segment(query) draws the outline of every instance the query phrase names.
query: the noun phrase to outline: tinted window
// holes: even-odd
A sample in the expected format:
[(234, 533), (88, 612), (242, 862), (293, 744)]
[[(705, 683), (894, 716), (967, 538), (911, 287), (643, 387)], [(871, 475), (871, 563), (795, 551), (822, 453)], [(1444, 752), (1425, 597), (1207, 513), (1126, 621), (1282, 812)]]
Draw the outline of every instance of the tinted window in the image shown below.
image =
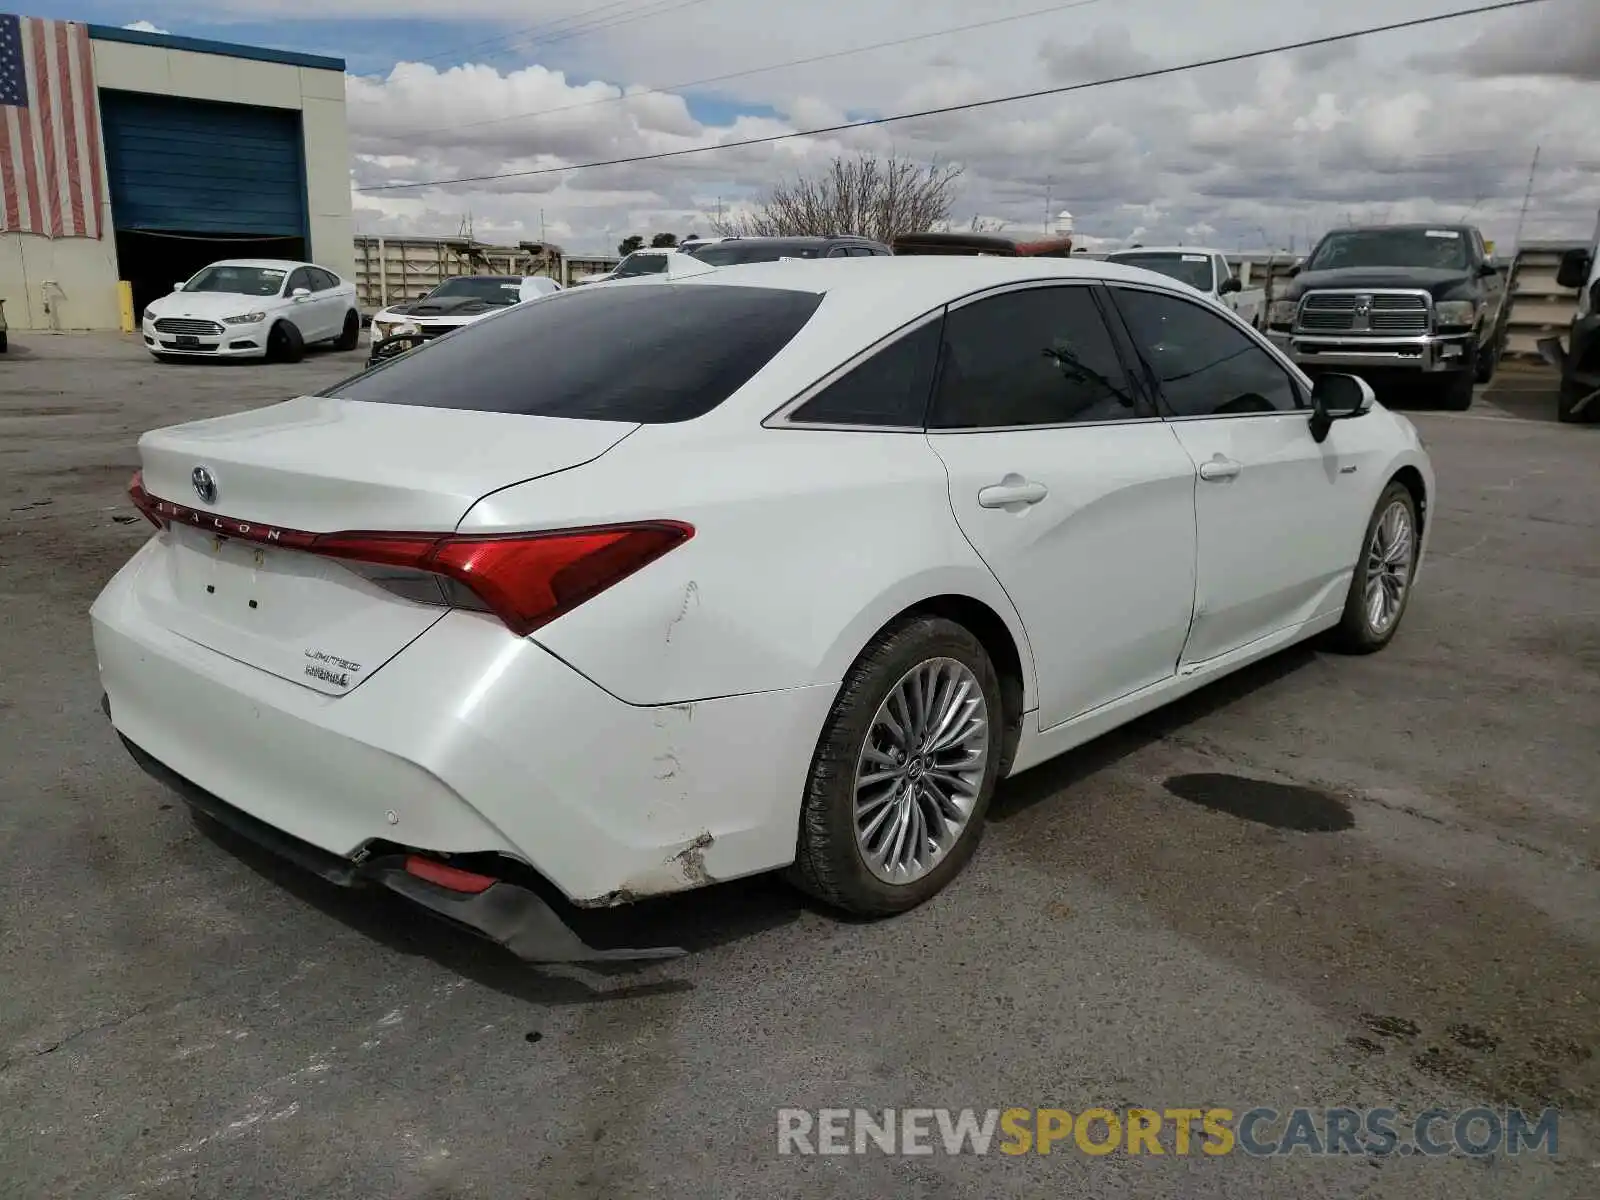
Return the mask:
[(662, 273), (667, 271), (668, 260), (663, 253), (640, 253), (636, 252), (623, 260), (616, 269), (614, 274), (614, 278), (626, 278), (638, 275)]
[(305, 268), (297, 268), (289, 277), (285, 290), (286, 295), (292, 294), (296, 290), (302, 288), (313, 291), (313, 284), (309, 271)]
[(702, 261), (715, 266), (772, 261), (785, 257), (798, 258), (817, 258), (821, 250), (815, 243), (797, 243), (778, 240), (736, 240), (712, 244), (695, 254)]
[(662, 282), (643, 286), (576, 289), (513, 308), (406, 353), (323, 393), (352, 400), (559, 417), (656, 423), (693, 419), (715, 408), (775, 356), (807, 322), (821, 302), (820, 294), (788, 290)]
[(505, 305), (518, 302), (521, 292), (521, 278), (517, 277), (482, 276), (478, 277), (456, 277), (445, 281), (428, 293), (427, 299), (469, 297), (482, 300), (487, 303)]
[(341, 285), (338, 277), (332, 273), (325, 270), (318, 270), (321, 279), (323, 288), (325, 289), (334, 289)]
[(1256, 342), (1223, 317), (1199, 303), (1143, 291), (1115, 287), (1114, 294), (1137, 347), (1157, 377), (1169, 409), (1175, 416), (1205, 416), (1294, 410), (1303, 404), (1287, 372)]
[(849, 248), (849, 254), (852, 256), (877, 256), (881, 253), (869, 247), (859, 246)]
[(1320, 242), (1305, 266), (1305, 270), (1314, 271), (1347, 267), (1389, 267), (1464, 270), (1468, 267), (1467, 241), (1459, 229), (1439, 229), (1395, 229), (1340, 231), (1329, 234)]
[(790, 421), (922, 429), (938, 357), (941, 323), (936, 319), (890, 343), (802, 405), (790, 417)]
[(1110, 261), (1153, 271), (1175, 279), (1204, 291), (1211, 291), (1213, 279), (1211, 260), (1206, 254), (1181, 253), (1146, 253), (1118, 254), (1110, 257)]
[(944, 351), (930, 427), (947, 429), (1118, 420), (1151, 415), (1130, 386), (1110, 336), (1088, 286), (1026, 288), (952, 310), (944, 325)]

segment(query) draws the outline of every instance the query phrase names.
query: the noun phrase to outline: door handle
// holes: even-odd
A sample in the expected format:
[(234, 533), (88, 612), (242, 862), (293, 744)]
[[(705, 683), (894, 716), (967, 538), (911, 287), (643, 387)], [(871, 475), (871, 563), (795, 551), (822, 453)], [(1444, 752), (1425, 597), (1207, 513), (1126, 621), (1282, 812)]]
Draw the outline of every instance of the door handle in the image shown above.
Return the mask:
[(1242, 469), (1242, 463), (1226, 458), (1219, 453), (1199, 467), (1199, 476), (1204, 481), (1219, 481), (1233, 478), (1239, 475)]
[(1000, 483), (983, 487), (978, 494), (978, 504), (985, 508), (1004, 508), (1014, 505), (1033, 505), (1043, 500), (1048, 494), (1048, 489), (1044, 484), (1026, 480), (1022, 477), (1013, 473), (1005, 476)]

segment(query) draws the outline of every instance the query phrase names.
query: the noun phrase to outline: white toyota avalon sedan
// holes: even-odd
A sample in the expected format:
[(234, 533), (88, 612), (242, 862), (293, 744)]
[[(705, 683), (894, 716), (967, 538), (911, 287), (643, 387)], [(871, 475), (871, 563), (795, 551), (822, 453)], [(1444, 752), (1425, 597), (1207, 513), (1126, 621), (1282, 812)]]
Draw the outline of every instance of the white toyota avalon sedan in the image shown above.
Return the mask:
[(267, 259), (236, 259), (214, 263), (177, 285), (172, 293), (146, 305), (142, 320), (142, 337), (147, 348), (157, 360), (170, 361), (186, 358), (268, 358), (280, 361), (299, 361), (308, 345), (327, 343), (341, 350), (355, 349), (361, 333), (355, 284), (316, 264)]
[(534, 961), (652, 955), (672, 948), (590, 949), (556, 913), (563, 903), (601, 907), (776, 869), (838, 909), (877, 916), (910, 909), (947, 886), (973, 854), (997, 783), (1264, 656), (1319, 633), (1351, 653), (1381, 649), (1400, 625), (1427, 541), (1434, 474), (1414, 427), (1348, 374), (1308, 379), (1255, 331), (1180, 283), (1141, 269), (1084, 260), (916, 257), (782, 262), (568, 291), (459, 331), (311, 397), (145, 433), (131, 496), (155, 532), (93, 604), (93, 633), (109, 718), (138, 761), (200, 809), (332, 880), (384, 885)]

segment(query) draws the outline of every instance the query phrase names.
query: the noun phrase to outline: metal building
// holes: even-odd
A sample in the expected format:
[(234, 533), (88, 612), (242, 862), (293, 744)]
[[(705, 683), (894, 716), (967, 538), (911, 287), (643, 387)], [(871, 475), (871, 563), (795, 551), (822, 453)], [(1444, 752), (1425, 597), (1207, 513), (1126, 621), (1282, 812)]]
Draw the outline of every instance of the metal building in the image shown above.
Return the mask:
[(10, 326), (22, 329), (115, 329), (205, 264), (226, 257), (308, 258), (352, 279), (355, 271), (343, 60), (95, 25), (0, 15), (0, 294)]

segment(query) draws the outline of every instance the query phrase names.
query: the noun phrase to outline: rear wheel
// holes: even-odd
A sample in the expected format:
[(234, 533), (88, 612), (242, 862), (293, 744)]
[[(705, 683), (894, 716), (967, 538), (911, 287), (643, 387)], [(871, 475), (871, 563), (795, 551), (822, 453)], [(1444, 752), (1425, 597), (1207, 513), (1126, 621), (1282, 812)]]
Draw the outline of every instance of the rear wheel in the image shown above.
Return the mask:
[(943, 618), (915, 617), (888, 627), (861, 655), (844, 682), (816, 749), (803, 805), (792, 882), (823, 901), (859, 915), (884, 915), (912, 909), (940, 891), (959, 873), (976, 848), (999, 773), (1004, 725), (999, 679), (983, 646), (967, 629)]
[(361, 325), (358, 313), (352, 309), (347, 314), (341, 334), (333, 343), (333, 349), (340, 351), (348, 351), (356, 349), (359, 343)]
[(305, 348), (303, 338), (298, 328), (290, 322), (281, 320), (274, 324), (268, 335), (267, 346), (267, 357), (269, 361), (289, 363), (299, 362), (304, 356)]
[(1574, 424), (1600, 421), (1600, 397), (1588, 401), (1580, 411), (1577, 406), (1584, 401), (1594, 389), (1572, 382), (1564, 382), (1559, 393), (1557, 413), (1559, 422)]
[(1344, 652), (1358, 654), (1373, 653), (1387, 645), (1398, 628), (1409, 599), (1419, 543), (1417, 506), (1409, 490), (1400, 482), (1391, 482), (1382, 494), (1367, 528), (1361, 557), (1354, 572), (1341, 622), (1333, 632), (1333, 645)]
[(1440, 402), (1445, 409), (1453, 411), (1466, 411), (1472, 406), (1477, 368), (1473, 368), (1462, 370), (1448, 377), (1443, 381), (1440, 393)]

